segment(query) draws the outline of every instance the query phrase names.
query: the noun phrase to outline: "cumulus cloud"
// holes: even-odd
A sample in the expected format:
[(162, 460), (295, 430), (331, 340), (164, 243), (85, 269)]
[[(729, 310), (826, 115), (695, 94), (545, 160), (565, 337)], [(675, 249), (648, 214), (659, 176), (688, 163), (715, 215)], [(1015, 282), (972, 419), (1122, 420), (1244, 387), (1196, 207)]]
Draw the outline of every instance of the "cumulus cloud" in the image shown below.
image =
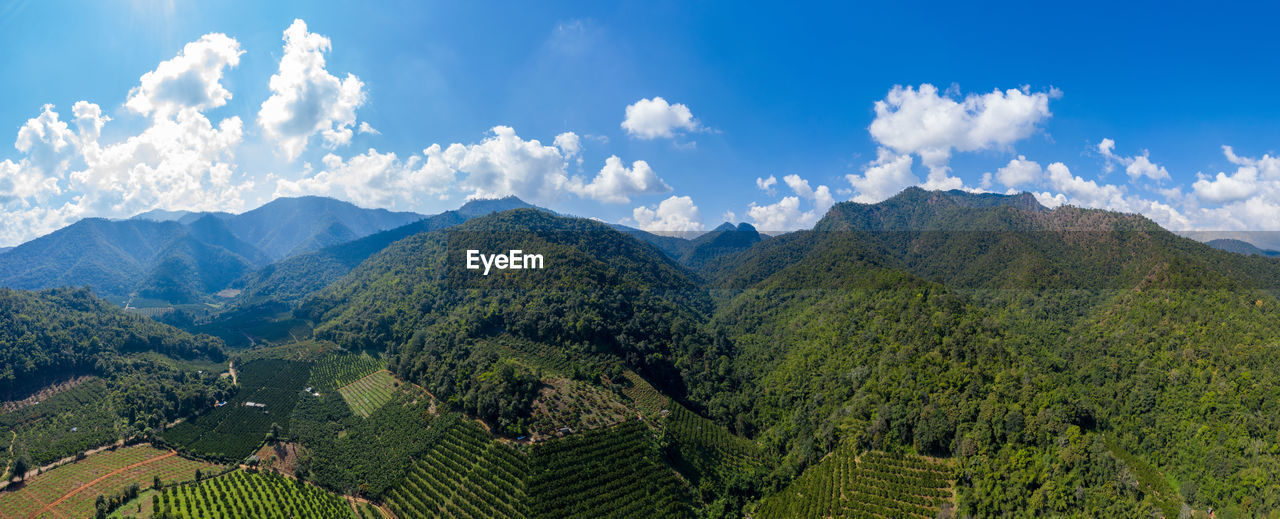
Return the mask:
[(1125, 166), (1125, 173), (1135, 180), (1144, 177), (1154, 180), (1166, 180), (1170, 178), (1168, 171), (1163, 167), (1150, 161), (1148, 150), (1143, 150), (1142, 154), (1137, 156), (1122, 156), (1114, 154), (1115, 141), (1109, 138), (1104, 138), (1097, 146), (1098, 151), (1105, 159), (1105, 171), (1112, 172), (1117, 164)]
[(565, 158), (569, 158), (578, 157), (578, 163), (582, 164), (582, 159), (580, 155), (582, 150), (581, 138), (574, 132), (569, 131), (557, 135), (553, 141), (553, 144), (560, 149)]
[(912, 171), (913, 158), (909, 155), (900, 155), (885, 147), (877, 149), (877, 159), (864, 167), (862, 175), (850, 174), (845, 177), (857, 194), (851, 200), (862, 203), (875, 203), (888, 198), (905, 188), (919, 183), (919, 179)]
[(323, 170), (294, 181), (283, 179), (277, 180), (275, 196), (294, 196), (305, 194), (328, 196), (348, 200), (362, 206), (410, 209), (421, 196), (444, 197), (450, 192), (456, 171), (447, 164), (439, 145), (434, 145), (419, 155), (414, 155), (406, 160), (400, 160), (395, 153), (380, 153), (371, 148), (365, 153), (345, 159), (331, 153), (322, 158)]
[(210, 34), (185, 46), (178, 55), (141, 76), (139, 85), (129, 91), (126, 109), (151, 118), (141, 132), (116, 142), (100, 142), (102, 131), (110, 119), (97, 104), (81, 100), (73, 105), (71, 124), (62, 120), (52, 105), (44, 107), (41, 114), (20, 127), (14, 147), (26, 156), (0, 162), (0, 227), (7, 229), (0, 236), (7, 243), (30, 239), (87, 216), (124, 216), (158, 207), (199, 210), (235, 210), (243, 205), (242, 195), (255, 184), (236, 172), (234, 152), (243, 139), (243, 125), (239, 117), (228, 117), (215, 125), (201, 112), (225, 104), (232, 95), (219, 83), (225, 69), (238, 64), (239, 43), (221, 34)]
[(648, 140), (659, 138), (671, 138), (683, 131), (696, 131), (700, 128), (700, 124), (693, 116), (689, 108), (683, 104), (669, 104), (663, 97), (655, 97), (651, 99), (642, 99), (626, 107), (625, 112), (625, 119), (620, 125), (631, 136), (639, 139)]
[(775, 176), (771, 175), (766, 179), (757, 177), (756, 184), (757, 188), (770, 194), (774, 194), (774, 187), (777, 183), (777, 180)]
[(304, 150), (311, 136), (319, 133), (325, 145), (331, 149), (350, 142), (356, 118), (356, 111), (366, 100), (364, 85), (358, 77), (348, 73), (343, 80), (326, 71), (324, 54), (330, 50), (330, 40), (325, 36), (309, 32), (304, 21), (296, 19), (284, 33), (284, 53), (280, 61), (277, 73), (270, 78), (269, 85), (272, 95), (262, 104), (258, 114), (258, 121), (266, 136), (277, 143), (288, 160), (296, 159)]
[(554, 203), (570, 195), (611, 203), (628, 203), (633, 196), (667, 193), (672, 190), (645, 160), (636, 160), (628, 166), (618, 156), (610, 156), (597, 174), (590, 180), (568, 173), (569, 160), (581, 157), (581, 140), (574, 132), (558, 134), (549, 146), (535, 139), (523, 139), (511, 127), (497, 126), (478, 144), (431, 145), (421, 156), (414, 155), (402, 160), (392, 153), (380, 153), (373, 149), (364, 154), (345, 160), (333, 153), (324, 157), (322, 170), (295, 180), (278, 179), (277, 195), (307, 193), (343, 197), (368, 205), (407, 203), (420, 196), (444, 197), (461, 190), (469, 199), (501, 197), (511, 195), (534, 202)]
[(1039, 181), (1042, 173), (1041, 167), (1037, 162), (1028, 160), (1024, 156), (1020, 155), (1012, 160), (1005, 166), (998, 169), (995, 175), (996, 180), (1007, 187), (1014, 188), (1035, 183)]
[(672, 190), (653, 170), (645, 160), (633, 161), (631, 168), (627, 168), (618, 156), (611, 156), (606, 161), (605, 165), (592, 181), (585, 184), (575, 178), (569, 185), (570, 191), (585, 197), (605, 202), (618, 203), (628, 203), (631, 196), (666, 193)]
[[(810, 227), (818, 221), (835, 202), (828, 186), (820, 184), (816, 189), (811, 187), (808, 181), (793, 173), (784, 177), (783, 181), (793, 192), (795, 196), (787, 196), (772, 204), (762, 205), (751, 203), (747, 213), (758, 228), (771, 232), (784, 231)], [(801, 209), (802, 200), (810, 205), (808, 212)]]
[(374, 128), (367, 121), (361, 121), (358, 127), (358, 133), (362, 134), (381, 135), (381, 132)]
[(664, 232), (669, 233), (697, 231), (702, 228), (701, 219), (698, 208), (689, 196), (672, 196), (660, 202), (657, 206), (642, 206), (634, 208), (632, 219), (623, 223), (634, 223), (641, 229), (652, 232)]
[(155, 70), (148, 72), (141, 77), (139, 85), (131, 90), (125, 105), (131, 111), (144, 115), (153, 114), (158, 117), (168, 117), (181, 110), (190, 109), (201, 111), (225, 105), (233, 95), (221, 83), (224, 70), (238, 65), (239, 59), (243, 52), (236, 40), (220, 33), (211, 33), (185, 45), (177, 56), (160, 64)]
[(1247, 199), (1264, 190), (1280, 192), (1280, 158), (1265, 155), (1259, 159), (1238, 156), (1230, 146), (1223, 146), (1223, 152), (1229, 161), (1238, 167), (1234, 173), (1219, 172), (1213, 178), (1203, 174), (1198, 174), (1198, 179), (1192, 186), (1193, 192), (1202, 201), (1215, 204), (1237, 202)]
[(947, 175), (950, 156), (955, 151), (970, 151), (1011, 147), (1014, 142), (1027, 138), (1051, 115), (1048, 101), (1061, 93), (1054, 88), (1046, 92), (1031, 92), (1029, 88), (997, 90), (984, 94), (971, 94), (959, 100), (947, 93), (940, 93), (932, 84), (922, 84), (919, 88), (895, 86), (884, 99), (874, 103), (875, 118), (869, 128), (872, 137), (880, 145), (902, 155), (916, 154), (930, 171), (928, 182), (938, 187), (957, 188), (959, 180)]
[(1232, 202), (1248, 198), (1258, 191), (1258, 173), (1256, 169), (1251, 167), (1241, 167), (1233, 174), (1229, 175), (1223, 172), (1217, 173), (1216, 177), (1207, 177), (1201, 174), (1199, 179), (1192, 185), (1195, 194), (1203, 201), (1214, 203)]

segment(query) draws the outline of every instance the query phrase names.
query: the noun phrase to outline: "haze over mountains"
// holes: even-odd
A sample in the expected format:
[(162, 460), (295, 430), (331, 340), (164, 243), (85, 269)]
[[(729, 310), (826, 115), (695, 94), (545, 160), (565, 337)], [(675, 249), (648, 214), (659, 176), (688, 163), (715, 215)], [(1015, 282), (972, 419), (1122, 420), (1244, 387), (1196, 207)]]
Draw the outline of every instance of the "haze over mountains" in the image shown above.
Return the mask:
[(177, 303), (189, 303), (227, 287), (233, 281), (250, 272), (285, 257), (344, 242), (421, 219), (422, 215), (361, 208), (345, 202), (319, 197), (282, 198), (243, 214), (150, 211), (127, 220), (86, 219), (21, 245), (0, 256), (0, 286), (25, 289), (89, 285), (100, 295), (123, 298), (133, 295)]

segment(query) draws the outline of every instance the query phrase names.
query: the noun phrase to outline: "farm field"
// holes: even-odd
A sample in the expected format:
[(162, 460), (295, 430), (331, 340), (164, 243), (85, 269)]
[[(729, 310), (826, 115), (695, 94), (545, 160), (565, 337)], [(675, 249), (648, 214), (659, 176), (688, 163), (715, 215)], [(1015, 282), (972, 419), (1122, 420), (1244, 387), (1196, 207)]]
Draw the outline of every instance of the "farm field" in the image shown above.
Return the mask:
[(326, 356), (315, 363), (311, 371), (308, 384), (321, 391), (332, 390), (345, 386), (385, 368), (385, 360), (364, 353), (358, 354), (338, 353)]
[(632, 371), (625, 371), (624, 376), (628, 383), (621, 392), (632, 401), (635, 407), (642, 417), (652, 425), (661, 425), (659, 418), (663, 415), (662, 411), (668, 409), (669, 403), (669, 398), (661, 393), (648, 382)]
[(723, 485), (733, 474), (751, 472), (763, 466), (760, 450), (754, 442), (733, 434), (725, 427), (695, 413), (671, 400), (668, 404), (668, 413), (663, 421), (664, 435), (684, 465), (684, 472), (697, 481), (707, 476), (719, 485)]
[(99, 495), (114, 496), (136, 483), (141, 489), (150, 487), (155, 477), (159, 477), (165, 484), (193, 480), (197, 470), (212, 472), (220, 469), (217, 465), (183, 458), (170, 451), (160, 450), (144, 444), (100, 452), (92, 455), (81, 461), (59, 467), (29, 479), (20, 489), (0, 493), (0, 517), (7, 519), (45, 517), (89, 517), (95, 514), (95, 501)]
[(341, 387), (338, 390), (341, 395), (353, 412), (363, 418), (367, 418), (375, 411), (391, 400), (399, 383), (390, 373), (384, 370), (380, 370)]
[(631, 421), (610, 428), (593, 430), (533, 445), (529, 463), (530, 468), (529, 491), (532, 516), (541, 518), (650, 517), (692, 517), (692, 494), (683, 481), (663, 463), (650, 431), (641, 421)]
[(756, 518), (806, 518), (851, 517), (855, 518), (896, 517), (927, 519), (937, 517), (944, 507), (950, 508), (953, 500), (948, 463), (912, 455), (892, 455), (875, 451), (865, 452), (858, 458), (848, 449), (842, 448), (808, 469), (783, 490), (765, 498), (758, 505)]
[[(110, 443), (118, 438), (116, 419), (109, 400), (106, 382), (100, 378), (92, 377), (71, 388), (16, 411), (0, 414), (0, 437), (4, 438), (4, 446), (8, 448), (9, 440), (14, 438), (15, 452), (27, 452), (35, 466), (51, 463), (97, 446)], [(0, 453), (6, 465), (9, 460), (7, 450)]]
[(277, 518), (356, 519), (355, 513), (346, 499), (317, 487), (275, 474), (236, 470), (224, 475), (189, 484), (167, 487), (153, 498), (153, 508), (157, 510), (156, 517), (209, 518), (234, 517)]
[(175, 447), (201, 456), (231, 461), (242, 459), (250, 454), (260, 445), (273, 424), (287, 432), (291, 413), (302, 392), (311, 364), (273, 359), (264, 359), (248, 363), (238, 369), (240, 391), (226, 404), (192, 420), (181, 423), (163, 434), (164, 440)]
[(529, 428), (531, 437), (537, 439), (556, 436), (561, 429), (566, 427), (573, 432), (610, 426), (636, 416), (617, 394), (601, 387), (581, 381), (562, 378), (544, 380), (545, 385), (540, 391), (538, 396), (532, 403), (532, 423)]
[(494, 441), (475, 424), (460, 418), (441, 425), (446, 428), (438, 437), (438, 441), (412, 466), (404, 479), (388, 493), (386, 499), (391, 510), (401, 519), (433, 517), (475, 517), (520, 518), (530, 517), (526, 501), (525, 480), (528, 468), (525, 457), (509, 447)]

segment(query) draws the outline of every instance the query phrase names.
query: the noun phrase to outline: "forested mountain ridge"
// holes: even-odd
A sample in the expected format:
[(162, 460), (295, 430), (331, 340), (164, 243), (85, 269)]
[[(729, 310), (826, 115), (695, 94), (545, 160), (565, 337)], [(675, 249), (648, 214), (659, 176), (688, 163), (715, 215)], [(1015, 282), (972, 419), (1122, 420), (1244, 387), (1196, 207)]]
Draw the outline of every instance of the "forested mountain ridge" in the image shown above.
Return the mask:
[[(1086, 514), (1119, 516), (1215, 509), (1228, 515), (1264, 515), (1280, 506), (1280, 487), (1272, 485), (1241, 494), (1254, 476), (1274, 481), (1280, 471), (1276, 455), (1280, 377), (1260, 374), (1280, 369), (1280, 304), (1268, 289), (1278, 286), (1280, 262), (1228, 253), (1168, 232), (1140, 216), (1066, 207), (1049, 210), (1028, 204), (1028, 198), (909, 191), (880, 204), (837, 204), (815, 228), (770, 239), (736, 255), (711, 276), (718, 304), (709, 328), (724, 338), (722, 380), (703, 372), (685, 372), (692, 399), (703, 402), (712, 415), (772, 448), (784, 459), (780, 474), (807, 466), (844, 444), (873, 449), (902, 448), (959, 459), (959, 511), (976, 516)], [(1266, 447), (1232, 448), (1262, 441)], [(1208, 394), (1215, 403), (1197, 406)]]
[(293, 256), (255, 271), (235, 284), (244, 288), (238, 301), (251, 304), (255, 302), (269, 300), (293, 303), (315, 292), (349, 272), (368, 257), (399, 240), (418, 233), (439, 230), (459, 224), (473, 218), (515, 208), (533, 208), (515, 196), (499, 199), (469, 201), (458, 209), (430, 216), (414, 222), (348, 242)]
[[(680, 387), (681, 381), (673, 365), (704, 340), (698, 329), (711, 304), (687, 273), (658, 249), (591, 220), (561, 217), (530, 209), (518, 209), (475, 219), (448, 229), (411, 236), (388, 247), (302, 305), (300, 311), (320, 323), (315, 334), (350, 349), (387, 348), (392, 370), (407, 380), (418, 382), (445, 399), (458, 398), (464, 410), (475, 412), (479, 404), (465, 401), (483, 387), (500, 395), (502, 410), (477, 413), (501, 426), (519, 432), (519, 417), (531, 396), (513, 390), (533, 374), (474, 347), (476, 341), (509, 337), (583, 356), (608, 355), (649, 376), (654, 382)], [(464, 267), (468, 248), (491, 253), (517, 249), (545, 256), (545, 269), (494, 272), (487, 276)], [(478, 375), (491, 371), (502, 374), (500, 379), (487, 379)]]
[(179, 358), (199, 358), (221, 360), (225, 355), (221, 342), (211, 337), (193, 335), (149, 319), (127, 314), (117, 307), (93, 296), (88, 290), (68, 288), (31, 292), (0, 288), (0, 392), (31, 388), (19, 386), (39, 386), (41, 381), (69, 374), (93, 373), (108, 357), (120, 354), (151, 351)]
[(293, 198), (278, 198), (262, 206), (238, 215), (225, 217), (228, 226), (236, 236), (253, 245), (275, 260), (355, 239), (422, 219), (425, 215), (409, 212), (394, 212), (383, 209), (366, 209), (347, 202), (324, 197), (308, 196)]
[(283, 257), (351, 240), (423, 218), (419, 214), (360, 208), (348, 203), (320, 197), (280, 198), (259, 208), (239, 215), (226, 213), (150, 212), (128, 220), (86, 219), (16, 247), (0, 256), (0, 286), (32, 290), (64, 286), (91, 286), (97, 294), (126, 300), (133, 295), (175, 303), (192, 303), (226, 287), (231, 282)]

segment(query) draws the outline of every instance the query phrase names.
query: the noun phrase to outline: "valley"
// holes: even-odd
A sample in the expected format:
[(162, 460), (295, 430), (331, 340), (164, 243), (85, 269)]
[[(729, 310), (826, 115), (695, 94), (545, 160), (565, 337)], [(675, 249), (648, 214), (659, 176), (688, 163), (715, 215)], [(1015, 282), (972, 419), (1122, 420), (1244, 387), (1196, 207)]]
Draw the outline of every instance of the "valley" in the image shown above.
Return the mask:
[[(0, 434), (10, 439), (0, 517), (614, 517), (907, 517), (1086, 516), (1257, 517), (1280, 511), (1280, 299), (1280, 261), (1265, 254), (1242, 254), (1180, 237), (1139, 216), (1071, 207), (1044, 208), (1033, 197), (909, 189), (879, 204), (838, 203), (811, 229), (767, 237), (748, 225), (726, 225), (689, 241), (557, 214), (511, 199), (478, 202), (436, 216), (359, 216), (359, 231), (315, 233), (312, 225), (273, 235), (244, 222), (226, 226), (263, 255), (211, 284), (201, 272), (163, 312), (140, 312), (109, 302), (167, 291), (154, 272), (80, 278), (88, 288), (18, 285), (0, 290)], [(476, 272), (467, 251), (510, 251), (545, 255), (542, 268)], [(334, 205), (314, 200), (279, 221), (309, 221), (305, 212)], [(117, 249), (123, 244), (104, 232), (99, 239)], [(195, 273), (216, 264), (195, 257)], [(70, 456), (71, 463), (35, 470)]]

